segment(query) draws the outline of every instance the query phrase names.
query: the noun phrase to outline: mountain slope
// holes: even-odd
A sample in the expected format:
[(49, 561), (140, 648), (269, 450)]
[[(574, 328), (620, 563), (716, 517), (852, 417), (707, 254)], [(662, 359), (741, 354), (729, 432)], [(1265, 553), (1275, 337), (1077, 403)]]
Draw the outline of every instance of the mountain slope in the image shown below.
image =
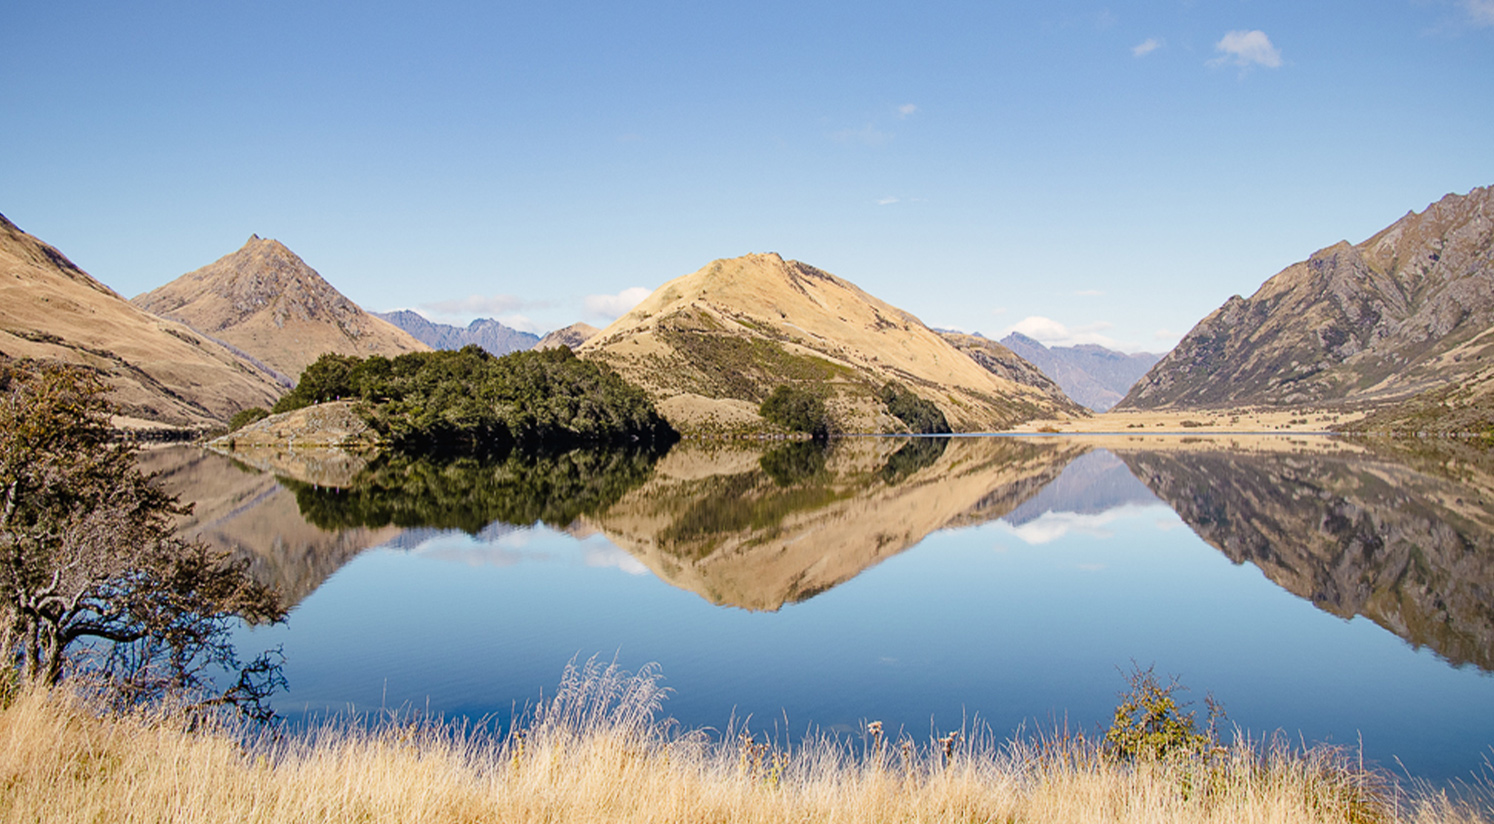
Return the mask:
[(940, 331), (940, 336), (954, 347), (967, 355), (988, 371), (1004, 379), (1035, 388), (1049, 396), (1060, 410), (1068, 414), (1081, 416), (1087, 414), (1059, 385), (1035, 365), (1005, 345), (978, 335), (970, 335), (952, 332)]
[(98, 371), (113, 388), (110, 396), (125, 416), (181, 426), (206, 426), (224, 423), (237, 411), (252, 406), (270, 406), (285, 390), (270, 372), (183, 325), (142, 311), (84, 272), (53, 247), (24, 232), (0, 214), (0, 356), (78, 363)]
[(1488, 187), (1461, 196), (1448, 195), (1419, 214), (1413, 212), (1361, 244), (1338, 243), (1275, 275), (1248, 299), (1235, 296), (1203, 320), (1129, 393), (1122, 406), (1141, 409), (1253, 405), (1370, 404), (1396, 400), (1449, 385), (1494, 362), (1494, 210)]
[(1055, 381), (1070, 398), (1095, 411), (1106, 411), (1119, 402), (1136, 382), (1160, 360), (1160, 356), (1149, 353), (1128, 354), (1092, 344), (1067, 347), (1050, 347), (1014, 331), (1000, 342), (1034, 365)]
[(327, 352), (365, 357), (376, 354), (389, 356), (430, 349), (409, 334), (368, 313), (341, 294), (288, 248), (276, 241), (252, 236), (241, 249), (152, 291), (135, 297), (131, 302), (142, 309), (183, 323), (244, 351), (294, 381), (306, 366)]
[(875, 298), (846, 281), (808, 265), (768, 253), (716, 261), (696, 272), (670, 281), (581, 347), (579, 354), (608, 363), (653, 395), (662, 413), (680, 430), (760, 428), (757, 406), (779, 384), (793, 385), (828, 394), (826, 408), (843, 431), (901, 431), (901, 424), (890, 417), (876, 392), (892, 380), (937, 405), (956, 431), (997, 430), (1040, 416), (1053, 416), (1060, 406), (1045, 392), (993, 375), (908, 313)]
[(493, 319), (477, 318), (466, 327), (433, 322), (415, 312), (407, 310), (397, 310), (386, 313), (375, 312), (371, 314), (399, 328), (433, 349), (452, 350), (474, 344), (495, 355), (531, 349), (541, 340), (539, 336), (509, 327)]
[(576, 350), (584, 343), (597, 335), (601, 330), (583, 322), (578, 322), (568, 326), (549, 332), (535, 344), (533, 348), (538, 349), (554, 348), (563, 345)]

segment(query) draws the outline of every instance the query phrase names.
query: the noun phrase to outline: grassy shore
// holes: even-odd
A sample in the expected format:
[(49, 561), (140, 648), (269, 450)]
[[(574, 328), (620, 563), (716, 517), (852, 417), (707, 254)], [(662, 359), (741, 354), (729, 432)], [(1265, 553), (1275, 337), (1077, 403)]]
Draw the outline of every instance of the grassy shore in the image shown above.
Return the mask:
[(38, 822), (597, 822), (1486, 822), (1473, 806), (1425, 791), (1414, 799), (1335, 750), (1241, 743), (1207, 753), (1157, 762), (1127, 763), (1101, 756), (1095, 744), (1078, 738), (997, 742), (980, 736), (921, 742), (885, 740), (877, 731), (853, 742), (818, 738), (783, 749), (733, 733), (715, 737), (675, 730), (654, 720), (660, 694), (655, 679), (595, 670), (571, 675), (554, 698), (505, 741), (463, 735), (450, 726), (392, 722), (377, 729), (334, 724), (303, 735), (246, 742), (229, 731), (193, 732), (169, 716), (102, 717), (66, 691), (20, 693), (0, 715), (0, 820)]

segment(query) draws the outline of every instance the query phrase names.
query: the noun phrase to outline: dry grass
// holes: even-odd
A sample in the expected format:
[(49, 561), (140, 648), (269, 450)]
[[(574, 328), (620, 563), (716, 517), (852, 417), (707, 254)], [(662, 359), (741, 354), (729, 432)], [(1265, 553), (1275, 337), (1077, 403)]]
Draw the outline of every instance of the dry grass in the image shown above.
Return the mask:
[(786, 751), (730, 733), (722, 744), (697, 733), (680, 734), (653, 720), (661, 693), (649, 671), (637, 677), (595, 665), (570, 671), (556, 697), (526, 722), (523, 733), (497, 743), (446, 727), (392, 722), (372, 731), (345, 724), (286, 740), (246, 745), (229, 732), (193, 734), (166, 718), (101, 718), (77, 698), (61, 692), (21, 694), (0, 716), (0, 817), (7, 821), (360, 822), (591, 822), (881, 822), (1361, 822), (1485, 821), (1470, 806), (1426, 793), (1413, 805), (1376, 775), (1361, 772), (1336, 752), (1243, 744), (1205, 759), (1135, 766), (1115, 763), (1081, 740), (932, 742), (929, 747), (882, 739), (879, 730), (854, 744), (819, 738)]

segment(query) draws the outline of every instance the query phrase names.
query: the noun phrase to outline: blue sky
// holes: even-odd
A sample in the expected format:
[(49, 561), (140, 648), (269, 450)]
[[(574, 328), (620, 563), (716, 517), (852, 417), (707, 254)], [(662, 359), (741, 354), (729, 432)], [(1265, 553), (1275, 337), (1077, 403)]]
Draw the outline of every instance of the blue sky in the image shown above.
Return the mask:
[(771, 250), (830, 271), (935, 325), (999, 335), (1016, 326), (1056, 344), (1087, 340), (1161, 352), (1233, 293), (1248, 294), (1273, 273), (1340, 239), (1359, 242), (1414, 208), (1494, 181), (1494, 0), (1387, 0), (1363, 2), (905, 3), (379, 3), (138, 3), (11, 0), (0, 29), (0, 212), (129, 297), (236, 250), (251, 233), (282, 240), (352, 299), (369, 309), (418, 308), (438, 321), (493, 316), (540, 332), (582, 319), (600, 325), (642, 293), (718, 258)]

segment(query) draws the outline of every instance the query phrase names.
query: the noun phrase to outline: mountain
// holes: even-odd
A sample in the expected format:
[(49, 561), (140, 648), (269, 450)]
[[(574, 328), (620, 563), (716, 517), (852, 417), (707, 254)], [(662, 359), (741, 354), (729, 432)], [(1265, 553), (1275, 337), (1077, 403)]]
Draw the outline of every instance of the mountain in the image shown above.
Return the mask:
[(1448, 195), (1419, 214), (1412, 212), (1361, 244), (1339, 242), (1269, 278), (1249, 299), (1234, 296), (1203, 320), (1129, 393), (1121, 406), (1138, 409), (1206, 407), (1325, 405), (1362, 406), (1400, 400), (1455, 384), (1494, 363), (1494, 209), (1489, 188), (1479, 188), (1464, 196)]
[(1054, 417), (1062, 407), (1046, 392), (992, 374), (908, 313), (867, 294), (849, 282), (808, 265), (769, 253), (716, 261), (694, 273), (670, 281), (581, 347), (579, 355), (605, 362), (653, 395), (662, 414), (681, 431), (760, 429), (759, 405), (777, 385), (797, 385), (828, 393), (826, 406), (839, 429), (852, 432), (901, 431), (902, 423), (891, 417), (877, 392), (892, 381), (938, 406), (955, 431), (1000, 430), (1034, 417)]
[(285, 390), (273, 374), (182, 324), (157, 317), (134, 306), (77, 267), (57, 249), (24, 232), (0, 214), (0, 357), (61, 361), (83, 365), (98, 372), (113, 387), (110, 396), (126, 417), (181, 426), (212, 426), (226, 423), (233, 414), (246, 407), (271, 405)]
[(534, 345), (534, 349), (548, 349), (563, 345), (575, 350), (602, 331), (584, 322), (577, 322), (566, 327), (549, 332)]
[(1092, 344), (1069, 347), (1050, 347), (1014, 331), (1000, 342), (1036, 366), (1056, 382), (1069, 397), (1092, 410), (1104, 412), (1117, 404), (1131, 387), (1160, 359), (1159, 355), (1148, 353), (1128, 354)]
[(963, 352), (988, 371), (1004, 379), (1036, 388), (1046, 394), (1067, 414), (1082, 416), (1087, 414), (1062, 388), (1040, 369), (1005, 345), (976, 334), (972, 335), (942, 330), (937, 330), (940, 336), (957, 349)]
[(245, 352), (291, 380), (325, 352), (364, 357), (376, 354), (391, 357), (405, 352), (426, 351), (429, 347), (387, 322), (369, 314), (328, 284), (320, 275), (281, 243), (253, 235), (241, 249), (156, 289), (136, 297), (130, 302), (149, 312), (178, 321)]
[(483, 318), (475, 319), (466, 327), (433, 322), (415, 312), (407, 310), (397, 310), (386, 313), (370, 313), (397, 327), (433, 349), (452, 350), (475, 344), (495, 355), (531, 349), (541, 340), (539, 336), (509, 327), (493, 319)]

